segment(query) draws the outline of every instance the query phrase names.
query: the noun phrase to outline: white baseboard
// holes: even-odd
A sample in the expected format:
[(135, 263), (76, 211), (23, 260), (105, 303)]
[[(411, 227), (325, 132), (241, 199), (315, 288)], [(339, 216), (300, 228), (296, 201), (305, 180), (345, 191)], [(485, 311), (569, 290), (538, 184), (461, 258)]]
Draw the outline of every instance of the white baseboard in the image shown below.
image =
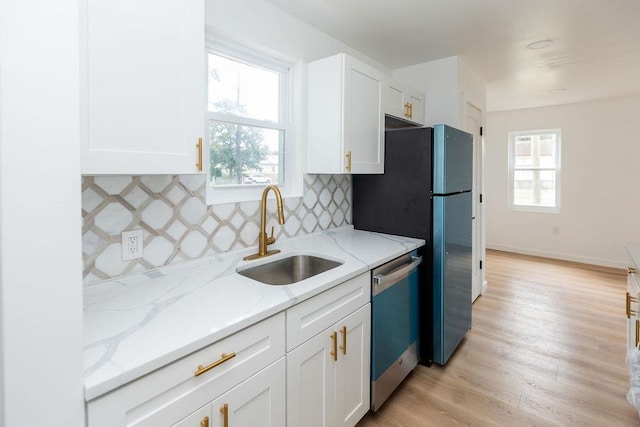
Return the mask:
[(588, 264), (622, 269), (626, 269), (628, 263), (622, 262), (621, 261), (607, 260), (577, 255), (552, 252), (526, 248), (513, 247), (504, 245), (494, 244), (487, 243), (486, 248), (502, 251), (522, 254), (555, 259)]

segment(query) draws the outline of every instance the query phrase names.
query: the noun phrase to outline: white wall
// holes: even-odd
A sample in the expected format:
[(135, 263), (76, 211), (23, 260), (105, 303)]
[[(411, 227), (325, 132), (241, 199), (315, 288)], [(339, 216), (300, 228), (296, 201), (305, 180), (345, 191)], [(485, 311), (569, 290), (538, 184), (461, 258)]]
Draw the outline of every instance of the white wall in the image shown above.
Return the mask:
[(458, 57), (457, 65), (458, 77), (458, 92), (459, 96), (458, 121), (458, 127), (464, 128), (466, 117), (466, 104), (469, 103), (482, 111), (484, 115), (486, 108), (486, 84), (484, 80), (461, 59)]
[(459, 127), (458, 62), (457, 56), (442, 59), (394, 70), (393, 76), (402, 82), (420, 91), (425, 93), (425, 126), (431, 126), (438, 124), (447, 124), (454, 127)]
[[(487, 247), (613, 267), (623, 267), (627, 264), (624, 242), (640, 240), (640, 145), (637, 134), (640, 97), (633, 97), (531, 109), (489, 113), (487, 119), (486, 147)], [(508, 132), (543, 129), (560, 128), (562, 133), (561, 209), (559, 213), (537, 213), (508, 210)]]
[(206, 0), (206, 17), (207, 29), (222, 36), (242, 42), (250, 47), (270, 48), (277, 53), (284, 54), (305, 61), (311, 61), (343, 52), (347, 53), (391, 75), (391, 70), (382, 64), (364, 55), (360, 52), (333, 38), (311, 26), (281, 11), (263, 0)]
[(0, 5), (0, 209), (0, 317), (1, 341), (0, 374), (1, 382), (0, 425), (11, 427), (42, 424), (63, 427), (84, 426), (82, 367), (82, 295), (79, 143), (78, 58), (79, 2), (72, 0), (1, 0)]

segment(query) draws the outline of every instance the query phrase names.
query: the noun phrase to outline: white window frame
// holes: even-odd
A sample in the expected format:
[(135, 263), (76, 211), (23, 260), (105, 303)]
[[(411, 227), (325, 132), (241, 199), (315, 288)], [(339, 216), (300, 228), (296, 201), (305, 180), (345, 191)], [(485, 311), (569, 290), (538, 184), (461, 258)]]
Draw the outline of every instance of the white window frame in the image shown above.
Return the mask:
[[(560, 212), (561, 166), (561, 129), (546, 129), (542, 130), (526, 131), (509, 132), (508, 154), (509, 156), (509, 207), (513, 210), (540, 212), (556, 213)], [(556, 175), (555, 207), (533, 205), (515, 205), (514, 203), (515, 171), (520, 171), (524, 170), (539, 171), (555, 171)], [(522, 136), (539, 135), (542, 134), (556, 134), (555, 156), (556, 162), (555, 168), (529, 167), (516, 167), (516, 148), (515, 146), (516, 138)]]
[[(294, 113), (302, 111), (302, 62), (261, 49), (253, 49), (212, 34), (207, 34), (205, 48), (205, 112), (206, 112), (204, 151), (203, 161), (207, 171), (206, 188), (206, 200), (208, 205), (212, 205), (260, 200), (265, 184), (218, 186), (211, 185), (210, 162), (209, 120), (216, 120), (245, 125), (284, 130), (284, 153), (280, 153), (280, 161), (284, 163), (284, 183), (276, 184), (285, 198), (302, 196), (303, 178), (303, 151), (300, 143), (302, 134), (301, 116)], [(280, 101), (282, 106), (278, 123), (270, 123), (223, 113), (209, 112), (208, 107), (208, 53), (225, 56), (252, 66), (285, 73)]]

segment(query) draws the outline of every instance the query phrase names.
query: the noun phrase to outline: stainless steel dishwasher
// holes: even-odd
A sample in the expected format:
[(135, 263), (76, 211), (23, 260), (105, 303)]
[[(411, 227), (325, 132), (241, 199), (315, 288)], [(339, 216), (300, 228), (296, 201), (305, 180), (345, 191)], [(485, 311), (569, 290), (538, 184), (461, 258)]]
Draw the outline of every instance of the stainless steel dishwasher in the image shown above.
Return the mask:
[(418, 267), (423, 260), (415, 251), (390, 261), (372, 271), (372, 349), (371, 372), (371, 409), (377, 411), (400, 383), (417, 364), (419, 360), (419, 280)]

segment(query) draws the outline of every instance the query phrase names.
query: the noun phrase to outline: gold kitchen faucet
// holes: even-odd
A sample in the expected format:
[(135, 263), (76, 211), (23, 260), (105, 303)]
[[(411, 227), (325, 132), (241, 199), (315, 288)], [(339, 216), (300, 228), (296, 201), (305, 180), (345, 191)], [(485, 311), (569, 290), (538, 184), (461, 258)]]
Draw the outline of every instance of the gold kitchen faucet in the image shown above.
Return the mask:
[(276, 242), (274, 235), (274, 228), (272, 225), (271, 236), (267, 238), (266, 226), (267, 197), (269, 190), (273, 190), (276, 198), (278, 219), (278, 223), (282, 225), (285, 223), (282, 198), (280, 191), (276, 185), (267, 185), (263, 191), (261, 202), (261, 220), (259, 237), (258, 238), (259, 242), (258, 253), (247, 256), (242, 259), (247, 260), (252, 260), (275, 254), (280, 252), (280, 250), (275, 250), (267, 251), (267, 246)]

